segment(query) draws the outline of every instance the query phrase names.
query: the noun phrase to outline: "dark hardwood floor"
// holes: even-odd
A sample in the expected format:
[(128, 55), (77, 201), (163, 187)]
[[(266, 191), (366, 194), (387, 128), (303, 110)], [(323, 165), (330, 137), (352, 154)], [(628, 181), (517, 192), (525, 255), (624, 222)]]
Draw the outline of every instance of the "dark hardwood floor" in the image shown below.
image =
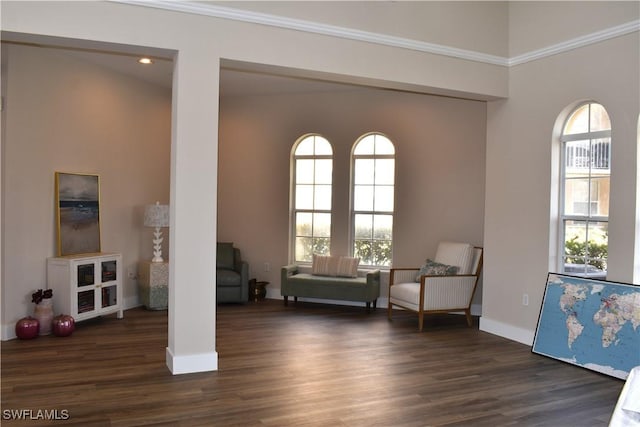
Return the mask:
[[(386, 309), (379, 308), (368, 315), (363, 308), (298, 302), (285, 308), (281, 301), (268, 300), (257, 303), (218, 306), (217, 332), (219, 371), (172, 376), (166, 367), (167, 313), (135, 309), (126, 311), (123, 321), (111, 316), (79, 324), (73, 335), (65, 338), (49, 336), (27, 341), (14, 340), (2, 343), (2, 425), (153, 426), (515, 426), (606, 426), (623, 385), (622, 381), (531, 353), (530, 347), (467, 327), (464, 315), (426, 316), (424, 333), (417, 332), (417, 316), (397, 311), (392, 322), (386, 319)], [(31, 410), (34, 419), (40, 410), (57, 410), (58, 420), (8, 420), (11, 410)]]

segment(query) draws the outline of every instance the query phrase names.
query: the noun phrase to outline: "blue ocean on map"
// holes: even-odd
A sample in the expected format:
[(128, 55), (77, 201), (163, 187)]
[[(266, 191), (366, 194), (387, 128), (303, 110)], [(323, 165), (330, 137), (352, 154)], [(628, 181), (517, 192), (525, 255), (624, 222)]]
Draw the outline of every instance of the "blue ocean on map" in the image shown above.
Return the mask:
[[(534, 343), (533, 351), (542, 354), (622, 378), (634, 367), (640, 365), (640, 328), (637, 324), (635, 330), (631, 319), (625, 321), (615, 302), (620, 296), (638, 294), (634, 301), (640, 301), (640, 287), (636, 286), (561, 276), (551, 275), (547, 288)], [(593, 318), (601, 309), (619, 322), (623, 324), (620, 330), (614, 335), (615, 339), (611, 343), (603, 342), (603, 327)], [(574, 303), (565, 306), (562, 310), (561, 299), (567, 290), (567, 285), (579, 286), (585, 297), (573, 299)], [(569, 337), (570, 330), (566, 320), (572, 315), (583, 328), (571, 343)], [(632, 311), (637, 315), (640, 311), (640, 307), (634, 304)]]

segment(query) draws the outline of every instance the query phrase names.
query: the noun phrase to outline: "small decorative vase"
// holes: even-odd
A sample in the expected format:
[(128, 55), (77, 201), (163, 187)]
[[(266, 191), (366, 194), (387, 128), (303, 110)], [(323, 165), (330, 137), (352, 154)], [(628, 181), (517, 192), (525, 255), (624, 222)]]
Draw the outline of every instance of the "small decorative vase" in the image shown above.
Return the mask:
[(50, 335), (52, 328), (52, 322), (54, 315), (53, 313), (52, 300), (51, 298), (44, 298), (40, 303), (36, 305), (34, 312), (34, 316), (39, 322), (40, 328), (39, 335)]

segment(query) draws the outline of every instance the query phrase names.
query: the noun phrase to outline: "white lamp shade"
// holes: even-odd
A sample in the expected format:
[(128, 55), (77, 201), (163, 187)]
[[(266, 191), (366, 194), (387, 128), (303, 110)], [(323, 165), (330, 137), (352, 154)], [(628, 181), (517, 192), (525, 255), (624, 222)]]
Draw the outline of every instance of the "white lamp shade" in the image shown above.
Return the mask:
[(150, 227), (169, 227), (169, 205), (161, 205), (157, 202), (153, 205), (148, 205), (145, 207), (144, 220), (144, 225)]

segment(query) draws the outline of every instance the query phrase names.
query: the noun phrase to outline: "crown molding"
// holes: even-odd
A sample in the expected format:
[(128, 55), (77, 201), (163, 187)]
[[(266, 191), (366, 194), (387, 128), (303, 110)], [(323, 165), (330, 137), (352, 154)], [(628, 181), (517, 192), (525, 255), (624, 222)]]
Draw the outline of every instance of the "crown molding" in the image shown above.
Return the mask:
[(413, 50), (495, 65), (508, 66), (508, 59), (504, 57), (420, 41), (404, 38), (309, 21), (243, 10), (217, 5), (170, 0), (156, 0), (152, 1), (138, 0), (108, 0), (112, 2), (167, 10), (227, 19), (307, 32), (353, 40)]
[(582, 36), (540, 49), (516, 56), (508, 59), (508, 65), (513, 66), (522, 64), (569, 51), (575, 49), (629, 34), (633, 32), (640, 31), (640, 20), (636, 20), (627, 23)]
[(209, 4), (174, 0), (107, 0), (112, 2), (167, 10), (233, 20), (270, 26), (359, 41), (412, 50), (494, 65), (509, 67), (537, 60), (634, 32), (640, 31), (640, 20), (636, 20), (617, 26), (566, 41), (510, 58), (399, 37), (364, 31), (303, 20)]

